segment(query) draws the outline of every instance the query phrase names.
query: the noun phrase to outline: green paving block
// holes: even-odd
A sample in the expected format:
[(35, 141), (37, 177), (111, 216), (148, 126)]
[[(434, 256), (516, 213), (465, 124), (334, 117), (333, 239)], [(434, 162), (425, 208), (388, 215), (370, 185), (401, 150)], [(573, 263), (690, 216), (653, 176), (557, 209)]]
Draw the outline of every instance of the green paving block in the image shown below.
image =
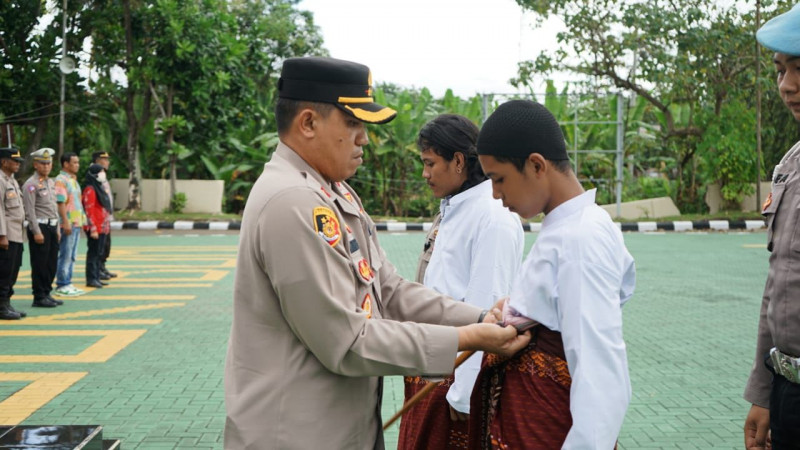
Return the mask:
[[(676, 449), (741, 448), (741, 427), (749, 406), (740, 398), (755, 351), (755, 338), (761, 295), (768, 267), (768, 254), (764, 248), (765, 232), (755, 233), (707, 233), (625, 234), (625, 240), (637, 263), (638, 284), (634, 298), (623, 309), (633, 396), (619, 440), (621, 449)], [(143, 325), (0, 326), (0, 330), (109, 329), (146, 329), (144, 334), (104, 363), (17, 363), (0, 365), (1, 372), (89, 372), (86, 376), (30, 416), (24, 423), (105, 424), (104, 436), (121, 439), (125, 449), (221, 448), (225, 420), (223, 375), (231, 315), (234, 268), (225, 268), (225, 276), (208, 287), (157, 288), (145, 286), (98, 290), (52, 311), (29, 307), (29, 301), (13, 301), (32, 315), (76, 313), (108, 308), (141, 307), (158, 303), (150, 300), (90, 301), (93, 295), (189, 294), (197, 297), (178, 307), (140, 310), (90, 318), (137, 319), (160, 319), (159, 324)], [(235, 258), (238, 236), (175, 236), (165, 239), (162, 234), (144, 232), (112, 238), (115, 252), (138, 251), (153, 257), (153, 261), (125, 261), (112, 255), (108, 267), (113, 271), (141, 271), (130, 278), (158, 278), (197, 277), (198, 273), (142, 273), (162, 264), (198, 268), (222, 262), (193, 260), (197, 254)], [(379, 233), (379, 238), (390, 260), (404, 277), (413, 277), (425, 233)], [(99, 338), (58, 337), (58, 352), (36, 347), (37, 338), (13, 339), (0, 336), (0, 345), (19, 354), (30, 352), (76, 354)], [(386, 419), (403, 404), (402, 377), (386, 377), (383, 414)], [(387, 448), (395, 448), (397, 437), (397, 426), (385, 433)], [(23, 384), (0, 382), (0, 398)], [(30, 281), (17, 283), (17, 296), (30, 295)], [(170, 260), (173, 254), (156, 250), (176, 246), (175, 254), (186, 255), (186, 260)], [(82, 283), (82, 259), (75, 271), (76, 286)], [(526, 247), (532, 246), (536, 234), (526, 233)], [(85, 254), (85, 239), (81, 240), (80, 256)]]

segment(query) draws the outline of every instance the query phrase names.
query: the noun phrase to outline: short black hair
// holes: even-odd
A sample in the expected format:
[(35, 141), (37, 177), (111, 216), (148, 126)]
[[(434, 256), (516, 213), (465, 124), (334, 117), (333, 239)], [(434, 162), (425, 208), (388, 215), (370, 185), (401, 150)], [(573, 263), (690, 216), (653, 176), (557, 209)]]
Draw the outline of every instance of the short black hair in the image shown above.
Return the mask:
[[(496, 156), (498, 155), (486, 155), (489, 156), (493, 156), (499, 163), (511, 163), (519, 172), (523, 172), (528, 157)], [(548, 160), (557, 171), (565, 174), (572, 170), (572, 165), (570, 160)]]
[(275, 114), (277, 129), (279, 135), (286, 133), (294, 119), (300, 111), (306, 108), (310, 108), (314, 110), (324, 117), (327, 117), (336, 106), (329, 103), (313, 102), (296, 100), (284, 98), (278, 98), (275, 108)]
[(417, 146), (420, 151), (431, 150), (447, 161), (452, 161), (457, 152), (462, 153), (465, 158), (467, 173), (467, 187), (474, 186), (487, 179), (479, 163), (476, 144), (479, 132), (478, 126), (464, 116), (452, 114), (442, 114), (425, 124), (418, 133)]
[(62, 167), (66, 164), (70, 162), (73, 157), (78, 157), (77, 153), (72, 152), (68, 152), (61, 155), (60, 160)]

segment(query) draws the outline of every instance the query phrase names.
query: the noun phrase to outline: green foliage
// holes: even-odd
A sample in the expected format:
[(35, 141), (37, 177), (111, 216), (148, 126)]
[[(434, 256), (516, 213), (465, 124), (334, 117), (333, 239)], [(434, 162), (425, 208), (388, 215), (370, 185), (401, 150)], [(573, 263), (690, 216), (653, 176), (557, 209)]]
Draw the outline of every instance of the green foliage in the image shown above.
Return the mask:
[(171, 197), (169, 205), (164, 212), (169, 213), (181, 214), (187, 203), (187, 198), (185, 193), (177, 192)]

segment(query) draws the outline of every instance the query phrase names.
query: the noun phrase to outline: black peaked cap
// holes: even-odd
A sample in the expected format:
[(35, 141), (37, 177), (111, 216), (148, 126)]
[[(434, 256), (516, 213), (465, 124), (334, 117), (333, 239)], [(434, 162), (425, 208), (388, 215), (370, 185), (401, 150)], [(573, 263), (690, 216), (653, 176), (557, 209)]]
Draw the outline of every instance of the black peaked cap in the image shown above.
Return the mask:
[(278, 86), (279, 98), (334, 104), (345, 113), (364, 122), (379, 124), (390, 122), (396, 115), (396, 111), (374, 102), (371, 71), (367, 66), (358, 63), (330, 58), (318, 57), (297, 57), (284, 61)]

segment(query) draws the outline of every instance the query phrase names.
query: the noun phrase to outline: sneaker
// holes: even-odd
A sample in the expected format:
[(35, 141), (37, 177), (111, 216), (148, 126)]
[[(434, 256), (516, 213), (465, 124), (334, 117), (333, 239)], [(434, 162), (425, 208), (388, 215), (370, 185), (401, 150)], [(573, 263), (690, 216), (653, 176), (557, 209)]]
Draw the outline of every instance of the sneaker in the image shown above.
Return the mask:
[(57, 287), (52, 293), (58, 296), (76, 296), (77, 294), (70, 290), (71, 285), (67, 285), (65, 286)]
[(78, 296), (82, 295), (86, 293), (87, 292), (83, 290), (75, 287), (75, 286), (71, 284), (67, 286), (72, 294), (70, 295), (74, 296)]

